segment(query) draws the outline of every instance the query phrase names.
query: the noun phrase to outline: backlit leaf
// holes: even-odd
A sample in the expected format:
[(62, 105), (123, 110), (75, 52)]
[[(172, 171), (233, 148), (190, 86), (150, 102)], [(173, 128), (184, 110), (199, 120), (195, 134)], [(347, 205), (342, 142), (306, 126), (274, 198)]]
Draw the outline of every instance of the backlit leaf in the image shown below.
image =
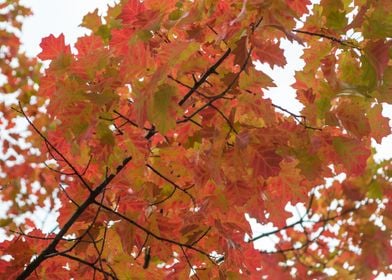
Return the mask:
[(38, 55), (39, 58), (43, 60), (51, 60), (57, 58), (59, 55), (66, 54), (70, 53), (70, 49), (69, 45), (65, 45), (65, 39), (63, 34), (60, 34), (57, 38), (53, 35), (51, 35), (47, 37), (42, 39), (40, 46), (42, 50)]

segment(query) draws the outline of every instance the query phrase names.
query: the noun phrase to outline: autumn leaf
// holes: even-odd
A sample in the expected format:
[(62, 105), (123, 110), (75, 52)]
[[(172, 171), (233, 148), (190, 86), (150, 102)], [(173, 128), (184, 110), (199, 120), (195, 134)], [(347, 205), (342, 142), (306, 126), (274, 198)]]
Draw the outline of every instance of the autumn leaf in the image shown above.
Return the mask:
[(296, 12), (297, 12), (298, 16), (302, 16), (304, 14), (308, 12), (308, 10), (307, 6), (312, 4), (311, 3), (309, 0), (302, 1), (304, 0), (286, 0), (287, 5)]
[(264, 178), (272, 177), (278, 175), (280, 171), (280, 167), (279, 164), (282, 160), (282, 157), (277, 154), (274, 150), (266, 150), (262, 151), (256, 151), (252, 162), (253, 172), (254, 176), (261, 176)]
[(172, 128), (175, 127), (175, 114), (175, 108), (173, 108), (172, 98), (175, 94), (176, 89), (168, 84), (163, 85), (159, 86), (158, 90), (154, 95), (154, 100), (151, 107), (148, 112), (149, 115), (153, 123), (155, 123), (157, 130), (164, 134)]
[(59, 55), (68, 54), (71, 52), (69, 45), (65, 45), (65, 39), (63, 34), (60, 34), (57, 38), (53, 35), (49, 35), (48, 37), (42, 39), (42, 41), (40, 44), (41, 49), (42, 49), (41, 53), (38, 54), (38, 57), (43, 60), (52, 60), (58, 57)]
[(102, 24), (102, 22), (101, 18), (98, 14), (98, 9), (95, 9), (94, 12), (91, 12), (85, 15), (80, 26), (84, 27), (93, 31), (94, 33), (97, 32)]
[(287, 62), (282, 49), (280, 48), (278, 43), (276, 43), (269, 41), (262, 41), (261, 38), (257, 37), (254, 39), (254, 43), (256, 47), (256, 48), (254, 52), (254, 58), (259, 60), (263, 63), (268, 63), (272, 69), (275, 65), (278, 66), (283, 67)]
[(381, 144), (382, 139), (387, 136), (391, 134), (391, 129), (389, 125), (389, 120), (385, 117), (382, 114), (382, 105), (380, 104), (376, 104), (368, 111), (367, 116), (368, 116), (371, 130), (371, 136), (375, 139), (377, 143)]
[(355, 175), (357, 176), (362, 174), (366, 167), (366, 162), (369, 156), (370, 156), (370, 152), (369, 148), (363, 146), (359, 140), (352, 139), (345, 137), (337, 137), (333, 139), (333, 146), (337, 154), (339, 159), (347, 170), (349, 174)]
[(370, 41), (366, 46), (365, 51), (370, 62), (374, 68), (376, 72), (377, 78), (379, 80), (381, 80), (383, 76), (385, 70), (388, 65), (389, 57), (389, 51), (391, 47), (392, 43), (390, 40), (386, 42), (382, 40), (379, 40), (375, 41)]
[(336, 100), (337, 105), (332, 108), (334, 113), (343, 127), (359, 139), (370, 134), (370, 127), (369, 120), (365, 116), (365, 107), (363, 98), (359, 97), (343, 97)]

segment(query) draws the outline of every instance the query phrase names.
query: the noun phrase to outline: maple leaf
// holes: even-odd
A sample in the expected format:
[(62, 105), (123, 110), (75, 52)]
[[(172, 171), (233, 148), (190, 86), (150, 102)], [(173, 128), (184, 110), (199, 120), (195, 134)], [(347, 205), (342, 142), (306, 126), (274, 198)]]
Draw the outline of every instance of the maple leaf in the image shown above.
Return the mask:
[(101, 38), (93, 35), (89, 36), (86, 36), (79, 38), (75, 45), (75, 46), (78, 51), (78, 56), (85, 56), (89, 54), (91, 54), (98, 49), (104, 48), (103, 47), (103, 43)]
[(122, 10), (120, 17), (122, 20), (124, 25), (125, 24), (131, 25), (134, 23), (138, 20), (137, 16), (141, 14), (145, 9), (144, 3), (141, 2), (137, 0), (130, 0), (125, 4)]
[(304, 14), (308, 12), (308, 10), (307, 6), (310, 5), (311, 5), (311, 1), (307, 0), (303, 1), (304, 0), (286, 0), (286, 2), (290, 8), (291, 8), (296, 12), (298, 13), (298, 16), (302, 16)]
[(342, 98), (337, 101), (337, 105), (332, 109), (338, 119), (343, 127), (358, 138), (369, 135), (370, 131), (370, 127), (369, 120), (365, 116), (365, 111), (364, 102), (362, 98), (358, 97), (354, 97), (352, 98)]
[(261, 40), (261, 38), (255, 36), (254, 43), (256, 47), (256, 48), (254, 52), (254, 57), (264, 63), (268, 63), (272, 69), (275, 65), (282, 67), (287, 63), (283, 50), (280, 48), (278, 43), (273, 43), (275, 42)]
[(340, 160), (349, 173), (354, 175), (358, 175), (362, 174), (366, 167), (366, 162), (369, 156), (370, 156), (370, 152), (369, 148), (363, 146), (360, 141), (346, 137), (337, 137), (333, 139), (333, 146)]
[(69, 45), (65, 45), (65, 41), (64, 34), (60, 34), (57, 38), (53, 35), (49, 35), (48, 37), (42, 39), (40, 46), (42, 49), (41, 53), (38, 54), (38, 57), (43, 60), (52, 60), (56, 58), (60, 55), (66, 54), (70, 54), (71, 50)]
[(254, 175), (255, 176), (261, 176), (265, 178), (272, 177), (278, 175), (280, 171), (280, 167), (279, 165), (283, 158), (279, 155), (273, 150), (265, 150), (261, 151), (256, 151), (253, 159), (252, 164)]
[(385, 70), (388, 65), (389, 59), (389, 51), (392, 45), (392, 41), (376, 40), (378, 41), (371, 41), (366, 45), (365, 52), (366, 52), (369, 59), (376, 72), (377, 80), (381, 80), (383, 76)]
[(102, 24), (102, 22), (101, 18), (98, 14), (98, 9), (95, 9), (94, 12), (89, 13), (84, 16), (82, 22), (80, 26), (87, 28), (93, 31), (93, 32), (97, 32)]
[(173, 116), (172, 99), (175, 94), (175, 88), (167, 84), (165, 85), (161, 85), (158, 90), (154, 95), (154, 100), (152, 104), (152, 108), (150, 108), (149, 113), (152, 122), (156, 124), (157, 128), (160, 132), (164, 134), (172, 128), (175, 127), (175, 119)]
[(375, 104), (367, 113), (367, 117), (368, 115), (371, 131), (371, 136), (375, 139), (377, 143), (381, 143), (383, 138), (386, 137), (391, 134), (391, 127), (389, 126), (389, 122), (388, 118), (384, 117), (382, 114), (382, 105), (380, 104)]

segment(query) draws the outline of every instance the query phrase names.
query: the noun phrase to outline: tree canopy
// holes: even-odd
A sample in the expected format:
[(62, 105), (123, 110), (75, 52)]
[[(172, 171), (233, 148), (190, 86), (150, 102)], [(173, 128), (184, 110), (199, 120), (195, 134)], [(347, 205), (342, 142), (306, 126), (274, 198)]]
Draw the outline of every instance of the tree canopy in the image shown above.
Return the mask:
[[(38, 58), (28, 57), (21, 51), (19, 37), (23, 19), (31, 13), (16, 0), (0, 3), (0, 37), (2, 43), (0, 57), (1, 126), (0, 195), (4, 210), (0, 222), (5, 236), (0, 244), (0, 274), (15, 279), (258, 279), (266, 275), (270, 279), (320, 279), (329, 275), (340, 279), (369, 279), (381, 273), (391, 273), (392, 254), (391, 241), (392, 218), (391, 189), (392, 164), (389, 160), (375, 161), (372, 141), (379, 143), (392, 132), (387, 118), (382, 115), (383, 104), (392, 104), (392, 0), (323, 0), (312, 6), (309, 0), (164, 0), (125, 0), (109, 8), (105, 17), (96, 10), (86, 15), (80, 25), (90, 30), (89, 35), (79, 38), (74, 46), (66, 45), (64, 35), (43, 37)], [(276, 67), (285, 67), (286, 58), (280, 44), (283, 38), (304, 46), (304, 68), (295, 74), (296, 99), (304, 106), (299, 115), (264, 97), (265, 90), (275, 86), (273, 79), (254, 66), (257, 61)], [(30, 214), (45, 204), (56, 212), (58, 225), (52, 232), (43, 233)], [(274, 228), (261, 234), (253, 233), (247, 215), (262, 224), (272, 224)], [(255, 241), (270, 237), (275, 241), (274, 250), (254, 248)], [(296, 221), (286, 208), (287, 204), (303, 206)]]

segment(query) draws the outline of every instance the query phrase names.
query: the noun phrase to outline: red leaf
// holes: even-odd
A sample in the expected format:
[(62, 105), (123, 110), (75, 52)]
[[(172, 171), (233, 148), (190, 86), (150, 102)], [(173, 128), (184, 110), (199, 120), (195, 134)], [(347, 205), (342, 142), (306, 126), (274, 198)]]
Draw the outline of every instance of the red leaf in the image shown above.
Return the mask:
[(361, 175), (365, 169), (367, 160), (371, 153), (368, 147), (362, 144), (360, 141), (346, 137), (337, 137), (333, 139), (333, 145), (337, 154), (339, 159), (347, 170), (350, 175)]
[(137, 19), (137, 16), (142, 12), (145, 10), (144, 4), (141, 1), (137, 0), (130, 0), (124, 7), (121, 15), (120, 16), (124, 24), (128, 24), (130, 25), (134, 23)]
[(272, 41), (268, 41), (264, 40), (261, 38), (256, 37), (255, 39), (254, 37), (254, 47), (255, 45), (254, 54), (255, 58), (259, 60), (264, 63), (268, 63), (271, 67), (275, 66), (275, 65), (283, 67), (287, 62), (283, 51), (279, 46), (279, 43), (273, 43)]
[(54, 35), (51, 35), (47, 37), (42, 39), (40, 46), (42, 48), (42, 52), (38, 54), (38, 57), (43, 60), (50, 60), (54, 59), (60, 55), (63, 54), (70, 53), (70, 49), (69, 45), (65, 45), (65, 41), (63, 33), (62, 35), (61, 33), (57, 39)]
[(94, 35), (90, 35), (92, 36), (86, 36), (79, 38), (76, 44), (76, 48), (78, 51), (78, 56), (84, 56), (97, 50), (97, 49), (101, 49), (103, 46), (102, 38)]
[(304, 14), (308, 12), (308, 10), (307, 5), (311, 5), (311, 2), (308, 0), (286, 0), (286, 4), (297, 13), (298, 16), (302, 16)]
[(382, 114), (382, 104), (378, 104), (371, 108), (367, 114), (369, 120), (371, 131), (371, 136), (375, 139), (377, 143), (381, 144), (382, 139), (387, 136), (390, 135), (391, 131), (391, 127), (389, 126), (389, 122), (388, 118), (384, 117)]
[(280, 171), (280, 167), (279, 165), (283, 158), (277, 154), (274, 150), (264, 150), (266, 151), (256, 152), (253, 161), (253, 167), (254, 175), (257, 176), (261, 176), (265, 178), (272, 177), (278, 175)]
[(353, 135), (359, 139), (370, 134), (370, 129), (369, 120), (365, 116), (365, 111), (364, 106), (366, 106), (362, 99), (346, 98), (340, 98), (337, 102), (337, 106), (333, 107), (333, 111), (343, 127)]
[(379, 40), (375, 41), (370, 41), (366, 46), (365, 51), (370, 61), (376, 72), (377, 78), (379, 80), (381, 80), (383, 76), (385, 70), (388, 65), (389, 57), (389, 50), (391, 46), (392, 42), (388, 41), (389, 42), (384, 42), (384, 40)]

